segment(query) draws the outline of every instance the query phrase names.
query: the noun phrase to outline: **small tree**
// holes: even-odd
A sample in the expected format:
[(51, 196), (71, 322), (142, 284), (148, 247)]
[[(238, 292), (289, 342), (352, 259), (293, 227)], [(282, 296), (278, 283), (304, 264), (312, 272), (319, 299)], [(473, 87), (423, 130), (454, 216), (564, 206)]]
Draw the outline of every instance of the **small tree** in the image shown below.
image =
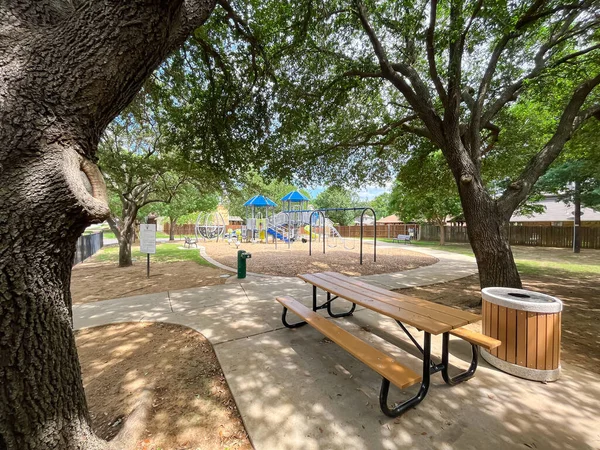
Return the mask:
[(375, 211), (378, 219), (389, 216), (392, 212), (390, 209), (390, 204), (391, 194), (387, 192), (379, 195), (369, 202), (369, 206), (373, 208)]
[(461, 204), (454, 184), (452, 175), (439, 151), (416, 158), (412, 158), (400, 171), (394, 185), (390, 198), (390, 208), (404, 221), (425, 221), (430, 222), (438, 226), (440, 231), (440, 245), (445, 245), (445, 238), (444, 227), (448, 217), (453, 217), (462, 214)]
[(561, 201), (574, 207), (574, 238), (573, 249), (575, 253), (579, 253), (581, 248), (581, 235), (580, 231), (582, 206), (600, 210), (600, 155), (597, 148), (600, 137), (600, 124), (596, 121), (587, 124), (576, 133), (573, 140), (569, 142), (565, 153), (536, 184), (536, 189), (541, 192), (556, 194)]
[[(343, 208), (358, 207), (360, 202), (357, 194), (340, 186), (331, 186), (317, 195), (317, 197), (312, 202), (316, 208), (322, 209), (329, 208)], [(351, 225), (356, 215), (354, 211), (331, 211), (326, 214), (334, 223), (342, 225)]]
[(139, 114), (138, 108), (131, 108), (109, 126), (99, 147), (99, 165), (106, 180), (108, 189), (111, 194), (111, 214), (107, 220), (119, 243), (119, 267), (126, 267), (132, 265), (131, 246), (134, 238), (136, 219), (141, 208), (154, 203), (170, 203), (178, 192), (189, 182), (195, 179), (207, 179), (206, 175), (194, 165), (188, 163), (179, 152), (171, 151), (165, 135), (154, 118), (148, 116), (147, 109), (143, 107), (143, 115)]

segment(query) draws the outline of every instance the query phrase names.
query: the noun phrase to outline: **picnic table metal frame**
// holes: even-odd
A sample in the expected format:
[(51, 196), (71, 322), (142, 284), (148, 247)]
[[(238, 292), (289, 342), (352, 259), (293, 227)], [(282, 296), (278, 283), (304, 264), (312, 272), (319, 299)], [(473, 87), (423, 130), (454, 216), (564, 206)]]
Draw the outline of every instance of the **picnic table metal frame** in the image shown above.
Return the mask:
[[(427, 395), (430, 385), (430, 376), (441, 371), (444, 382), (450, 386), (453, 386), (468, 380), (474, 376), (478, 365), (478, 352), (477, 345), (471, 344), (472, 357), (469, 368), (465, 371), (452, 377), (448, 374), (449, 364), (449, 331), (442, 333), (442, 352), (441, 363), (435, 363), (431, 357), (431, 333), (424, 331), (424, 341), (422, 347), (401, 321), (394, 320), (409, 338), (422, 355), (422, 380), (419, 390), (415, 396), (391, 408), (388, 404), (390, 381), (383, 377), (380, 390), (379, 399), (381, 409), (384, 414), (390, 417), (397, 417), (420, 403)], [(327, 300), (318, 306), (317, 291), (317, 286), (305, 280), (308, 284), (312, 284), (313, 291), (312, 308), (315, 312), (321, 309), (327, 309), (329, 316), (336, 318), (350, 316), (355, 311), (356, 303), (351, 302), (352, 306), (350, 310), (344, 313), (333, 313), (331, 305), (339, 296), (334, 296), (326, 290), (321, 288), (327, 295)], [(286, 320), (287, 308), (283, 307), (282, 322), (287, 328), (296, 328), (306, 325), (306, 320), (291, 324)], [(380, 313), (388, 318), (387, 314)]]

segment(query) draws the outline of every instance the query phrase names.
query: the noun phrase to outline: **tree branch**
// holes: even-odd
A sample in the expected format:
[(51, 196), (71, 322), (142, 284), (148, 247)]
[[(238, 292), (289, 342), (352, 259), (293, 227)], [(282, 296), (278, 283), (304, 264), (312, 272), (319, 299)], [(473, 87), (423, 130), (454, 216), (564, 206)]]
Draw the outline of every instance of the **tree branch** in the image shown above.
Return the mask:
[(431, 0), (430, 9), (430, 19), (426, 37), (426, 49), (429, 68), (429, 72), (444, 108), (447, 104), (447, 94), (441, 81), (438, 74), (435, 58), (434, 44), (435, 30), (435, 26), (437, 15), (437, 0)]
[[(551, 35), (548, 41), (540, 46), (534, 59), (534, 68), (527, 74), (507, 87), (487, 109), (482, 115), (480, 123), (486, 123), (492, 120), (499, 111), (510, 101), (514, 101), (519, 96), (521, 89), (524, 85), (525, 81), (539, 77), (547, 67), (556, 67), (580, 55), (576, 52), (561, 58), (563, 61), (548, 65), (550, 59), (546, 56), (549, 51), (560, 43), (562, 38), (568, 31), (568, 27), (577, 16), (583, 11), (583, 6), (572, 11), (564, 21), (560, 31), (556, 35)], [(494, 73), (490, 73), (490, 80), (486, 79), (486, 91)], [(584, 50), (582, 54), (595, 50), (594, 46)], [(478, 101), (483, 105), (483, 90)], [(528, 20), (527, 24), (532, 23)]]
[(600, 84), (600, 73), (595, 78), (585, 81), (578, 86), (567, 105), (564, 111), (554, 134), (543, 148), (530, 161), (519, 177), (514, 181), (497, 201), (498, 207), (505, 220), (508, 220), (518, 205), (528, 196), (539, 177), (544, 174), (547, 169), (559, 155), (567, 141), (571, 138), (574, 131), (582, 124), (584, 120), (600, 112), (600, 105), (596, 105), (583, 111), (579, 111), (590, 92)]
[(346, 76), (354, 76), (362, 78), (383, 78), (383, 73), (379, 72), (367, 72), (356, 69), (352, 69), (354, 70), (348, 70), (341, 75)]
[[(443, 147), (444, 136), (441, 125), (441, 120), (433, 108), (426, 100), (429, 96), (429, 92), (425, 97), (417, 95), (413, 89), (420, 89), (418, 80), (413, 79), (411, 73), (416, 71), (411, 67), (401, 63), (396, 64), (394, 68), (389, 61), (382, 45), (372, 27), (368, 19), (361, 0), (354, 0), (356, 8), (356, 13), (364, 30), (368, 36), (380, 65), (384, 77), (390, 81), (403, 95), (427, 127), (434, 142)], [(412, 89), (402, 77), (398, 75), (397, 71), (409, 78), (413, 84)]]

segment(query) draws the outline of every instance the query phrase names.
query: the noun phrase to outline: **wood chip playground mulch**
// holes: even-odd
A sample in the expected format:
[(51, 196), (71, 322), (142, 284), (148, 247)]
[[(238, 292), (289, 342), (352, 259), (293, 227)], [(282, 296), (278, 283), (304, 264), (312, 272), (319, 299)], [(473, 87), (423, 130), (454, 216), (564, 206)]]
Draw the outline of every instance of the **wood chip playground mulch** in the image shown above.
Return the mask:
[[(348, 250), (340, 243), (334, 248), (327, 246), (325, 255), (321, 243), (313, 243), (312, 256), (308, 255), (308, 243), (296, 242), (291, 245), (291, 249), (285, 244), (278, 243), (276, 250), (274, 243), (242, 243), (239, 248), (248, 251), (253, 256), (247, 262), (247, 271), (266, 275), (287, 276), (291, 277), (304, 273), (310, 273), (326, 271), (335, 271), (350, 276), (368, 275), (399, 272), (433, 264), (437, 262), (436, 258), (416, 252), (410, 251), (410, 245), (405, 248), (377, 247), (377, 261), (373, 263), (373, 246), (372, 241), (364, 242), (363, 247), (363, 266), (359, 262), (359, 243), (355, 240), (354, 249)], [(229, 244), (225, 241), (213, 242), (205, 242), (200, 241), (199, 245), (205, 246), (207, 255), (224, 265), (235, 268), (237, 264), (237, 247), (233, 244)], [(348, 242), (348, 247), (352, 247), (352, 242)]]

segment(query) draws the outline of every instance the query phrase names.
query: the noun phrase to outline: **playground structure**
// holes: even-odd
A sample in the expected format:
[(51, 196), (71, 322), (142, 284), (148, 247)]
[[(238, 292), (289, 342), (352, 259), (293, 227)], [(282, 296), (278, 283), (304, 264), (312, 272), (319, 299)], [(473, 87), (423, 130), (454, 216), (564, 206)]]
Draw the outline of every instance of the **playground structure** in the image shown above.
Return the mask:
[[(268, 223), (269, 208), (273, 209), (278, 205), (270, 199), (262, 195), (256, 195), (243, 204), (252, 214), (246, 214), (247, 218), (245, 227), (242, 227), (242, 236), (245, 236), (246, 240), (253, 242), (257, 242), (257, 235), (260, 240), (268, 241), (267, 237), (267, 233), (274, 233)], [(274, 239), (284, 239), (283, 235), (274, 235)], [(265, 215), (265, 219), (259, 210), (264, 209)]]
[(270, 237), (277, 250), (278, 243), (282, 242), (290, 248), (293, 242), (300, 241), (309, 243), (309, 255), (312, 255), (313, 242), (319, 242), (322, 246), (322, 250), (325, 255), (327, 248), (335, 248), (340, 246), (347, 250), (355, 250), (357, 241), (355, 238), (348, 238), (341, 235), (331, 220), (326, 216), (329, 211), (360, 211), (360, 238), (358, 239), (361, 265), (363, 261), (363, 238), (364, 216), (369, 211), (373, 217), (373, 261), (376, 262), (377, 222), (375, 211), (369, 207), (336, 208), (316, 209), (309, 206), (309, 199), (298, 191), (292, 191), (281, 198), (284, 210), (279, 213), (275, 213), (276, 203), (263, 195), (256, 195), (243, 204), (247, 208), (246, 223), (240, 230), (227, 229), (228, 225), (219, 211), (203, 212), (198, 215), (195, 227), (195, 234), (197, 239), (201, 238), (205, 241), (212, 240), (227, 239), (230, 244), (235, 241), (237, 247), (244, 241), (255, 243), (260, 242), (269, 243)]
[[(252, 242), (257, 242), (257, 237), (262, 241), (268, 243), (270, 235), (276, 249), (279, 240), (291, 248), (292, 243), (300, 241), (309, 243), (309, 255), (312, 255), (312, 241), (322, 242), (323, 253), (326, 253), (326, 248), (334, 248), (340, 246), (347, 250), (355, 250), (356, 240), (342, 236), (327, 215), (328, 211), (359, 211), (361, 215), (361, 232), (359, 240), (360, 254), (360, 265), (363, 260), (363, 231), (365, 213), (369, 212), (373, 215), (374, 239), (373, 261), (376, 262), (376, 215), (374, 209), (367, 207), (312, 209), (308, 206), (309, 199), (298, 191), (292, 191), (281, 198), (284, 210), (275, 214), (275, 202), (259, 194), (246, 202), (244, 206), (252, 209), (242, 234), (246, 239)], [(264, 207), (264, 215), (259, 211)]]
[(218, 242), (219, 238), (223, 239), (224, 237), (226, 225), (223, 217), (220, 212), (216, 211), (211, 212), (203, 212), (198, 215), (195, 227), (195, 231), (196, 239), (201, 238), (205, 241), (214, 239)]

